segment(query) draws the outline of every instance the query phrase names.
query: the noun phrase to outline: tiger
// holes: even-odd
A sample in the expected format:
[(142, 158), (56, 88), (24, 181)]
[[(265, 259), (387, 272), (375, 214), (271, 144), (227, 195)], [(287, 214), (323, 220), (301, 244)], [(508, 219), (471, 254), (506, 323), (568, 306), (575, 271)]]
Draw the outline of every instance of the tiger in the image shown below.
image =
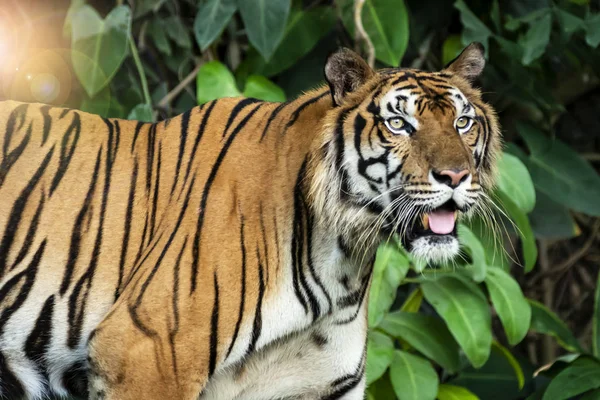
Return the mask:
[(0, 107), (0, 398), (40, 399), (49, 396), (76, 396), (94, 399), (364, 399), (366, 387), (367, 307), (375, 254), (381, 242), (397, 241), (417, 259), (433, 263), (453, 258), (460, 250), (456, 221), (469, 215), (495, 185), (496, 163), (501, 147), (500, 129), (494, 109), (484, 101), (476, 83), (486, 64), (482, 45), (473, 43), (438, 73), (406, 68), (373, 69), (357, 52), (343, 48), (331, 54), (324, 64), (325, 84), (288, 102), (277, 103), (248, 98), (225, 98), (208, 102), (173, 118), (153, 123), (106, 118), (72, 109), (4, 100)]

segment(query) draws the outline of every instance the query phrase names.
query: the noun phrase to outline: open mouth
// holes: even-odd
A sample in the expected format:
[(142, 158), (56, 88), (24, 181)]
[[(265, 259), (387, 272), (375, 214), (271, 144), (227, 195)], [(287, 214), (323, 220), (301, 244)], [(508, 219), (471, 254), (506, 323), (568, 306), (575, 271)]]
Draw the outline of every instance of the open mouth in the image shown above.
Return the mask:
[(457, 254), (459, 249), (457, 234), (456, 224), (458, 216), (458, 209), (453, 200), (449, 200), (448, 202), (439, 207), (421, 214), (414, 220), (412, 226), (402, 239), (404, 247), (419, 258), (433, 262), (448, 260)]
[(452, 235), (456, 236), (456, 223), (458, 215), (458, 211), (454, 202), (451, 200), (443, 205), (429, 212), (422, 213), (419, 219), (414, 224), (411, 233), (415, 238), (420, 236), (441, 235)]

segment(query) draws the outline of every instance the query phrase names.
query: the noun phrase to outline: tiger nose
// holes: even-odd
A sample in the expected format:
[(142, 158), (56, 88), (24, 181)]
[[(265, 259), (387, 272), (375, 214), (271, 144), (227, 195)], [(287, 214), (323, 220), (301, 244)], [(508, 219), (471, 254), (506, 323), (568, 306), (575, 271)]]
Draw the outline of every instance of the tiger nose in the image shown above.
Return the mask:
[(449, 169), (438, 171), (432, 170), (432, 174), (435, 180), (440, 183), (444, 184), (454, 189), (461, 183), (465, 181), (468, 177), (470, 173), (467, 169), (460, 170), (458, 169)]

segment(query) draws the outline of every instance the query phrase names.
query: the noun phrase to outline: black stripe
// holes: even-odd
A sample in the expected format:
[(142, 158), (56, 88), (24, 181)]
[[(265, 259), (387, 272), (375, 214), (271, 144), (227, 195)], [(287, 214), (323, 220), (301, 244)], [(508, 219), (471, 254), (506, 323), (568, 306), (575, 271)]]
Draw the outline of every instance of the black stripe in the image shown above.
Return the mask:
[(155, 232), (156, 220), (156, 216), (158, 205), (158, 197), (160, 186), (160, 181), (162, 157), (162, 145), (160, 142), (158, 145), (158, 154), (156, 172), (156, 178), (155, 180), (153, 197), (150, 221), (150, 240), (154, 236)]
[(208, 198), (211, 187), (221, 164), (230, 147), (237, 135), (250, 119), (253, 115), (264, 103), (260, 103), (248, 113), (245, 117), (236, 127), (228, 138), (221, 150), (213, 166), (207, 179), (203, 190), (195, 237), (194, 248), (194, 254), (192, 266), (192, 272), (190, 293), (195, 292), (197, 281), (198, 265), (200, 254), (199, 243), (201, 235)]
[(85, 229), (84, 224), (87, 215), (90, 211), (91, 203), (95, 194), (101, 162), (102, 147), (98, 151), (98, 152), (92, 178), (83, 204), (73, 225), (68, 256), (65, 271), (59, 292), (61, 296), (65, 295), (71, 281), (79, 255), (82, 236)]
[(277, 253), (277, 257), (276, 276), (280, 275), (279, 274), (280, 264), (280, 252), (279, 243), (278, 228), (276, 214), (276, 210), (273, 210), (273, 227), (275, 244), (275, 248)]
[(266, 279), (267, 282), (269, 282), (269, 259), (268, 250), (267, 237), (266, 230), (264, 222), (264, 214), (263, 209), (262, 202), (260, 202), (259, 209), (260, 223), (263, 242), (263, 245), (265, 257)]
[(131, 224), (135, 197), (138, 168), (137, 157), (134, 162), (134, 168), (131, 176), (129, 193), (124, 224), (124, 233), (119, 265), (119, 273), (117, 285), (115, 292), (114, 300), (116, 301), (120, 294), (122, 283), (123, 285), (124, 271), (126, 258), (131, 230)]
[(39, 203), (35, 213), (32, 219), (22, 246), (15, 260), (10, 268), (11, 271), (18, 266), (24, 259), (28, 253), (34, 241), (35, 234), (37, 230), (42, 209), (45, 203), (45, 195), (42, 191), (42, 196)]
[(367, 274), (362, 278), (363, 282), (361, 283), (361, 287), (357, 302), (353, 303), (358, 305), (357, 306), (355, 311), (352, 316), (351, 316), (345, 320), (340, 321), (335, 323), (338, 325), (342, 325), (350, 323), (354, 321), (357, 317), (359, 313), (366, 295), (370, 278), (370, 274)]
[(59, 166), (50, 186), (50, 197), (58, 186), (65, 174), (69, 166), (77, 145), (81, 131), (81, 123), (79, 114), (75, 112), (70, 125), (63, 136), (60, 146)]
[(226, 354), (225, 359), (228, 358), (233, 348), (237, 338), (243, 317), (244, 311), (246, 291), (246, 248), (245, 244), (244, 223), (244, 218), (242, 214), (240, 208), (240, 242), (242, 270), (241, 283), (241, 296), (238, 317), (232, 338), (230, 345)]
[(1, 163), (0, 164), (0, 187), (2, 186), (7, 175), (12, 167), (22, 154), (30, 140), (31, 135), (32, 131), (32, 124), (30, 123), (26, 134), (23, 139), (15, 149), (9, 153), (4, 155)]
[(265, 285), (263, 269), (263, 265), (261, 261), (258, 245), (256, 249), (256, 254), (258, 262), (259, 282), (259, 290), (257, 302), (255, 312), (255, 316), (253, 324), (253, 328), (251, 337), (251, 341), (248, 348), (246, 353), (247, 355), (251, 354), (255, 350), (257, 342), (260, 336), (262, 329), (262, 313), (261, 315), (263, 296), (264, 298)]
[(141, 129), (144, 125), (147, 125), (144, 122), (138, 121), (135, 128), (134, 133), (133, 139), (131, 147), (131, 152), (133, 153), (138, 136)]
[(51, 107), (47, 105), (43, 105), (40, 109), (43, 119), (43, 133), (42, 144), (43, 146), (46, 142), (48, 138), (51, 128), (52, 123), (52, 119), (49, 114), (49, 109), (50, 111)]
[(210, 341), (209, 354), (210, 352), (209, 361), (209, 377), (213, 375), (216, 365), (217, 352), (218, 338), (218, 331), (219, 309), (219, 289), (216, 271), (214, 274), (214, 299), (213, 310), (211, 320), (211, 330)]
[(325, 296), (328, 304), (328, 313), (331, 313), (333, 309), (332, 300), (324, 285), (315, 270), (313, 261), (312, 256), (312, 245), (313, 239), (312, 235), (313, 231), (313, 217), (310, 212), (308, 205), (304, 201), (304, 206), (306, 215), (307, 227), (307, 261), (310, 273), (313, 279), (317, 285), (321, 290)]
[(307, 107), (321, 99), (329, 94), (329, 90), (325, 92), (309, 99), (303, 103), (293, 112), (289, 121), (286, 126), (286, 129), (291, 126), (296, 122), (299, 117), (301, 112)]
[[(361, 381), (364, 378), (366, 361), (365, 353), (363, 350), (363, 355), (354, 373), (342, 376), (334, 381), (331, 385), (334, 389), (334, 391), (334, 392), (322, 398), (321, 400), (338, 400), (342, 398), (346, 394), (356, 387)], [(336, 389), (338, 386), (342, 386)]]
[(157, 128), (156, 124), (152, 124), (149, 129), (147, 141), (147, 150), (146, 157), (147, 155), (146, 174), (146, 192), (149, 194), (151, 188), (151, 184), (152, 170), (154, 162), (155, 143), (156, 133), (156, 128)]
[(16, 399), (25, 397), (25, 393), (24, 388), (21, 383), (16, 377), (11, 370), (2, 352), (0, 352), (0, 395), (4, 398), (14, 398)]
[(28, 183), (13, 204), (4, 233), (0, 242), (0, 276), (3, 276), (6, 271), (8, 255), (15, 237), (15, 233), (21, 224), (21, 219), (30, 196), (40, 180), (46, 169), (54, 152), (54, 146), (48, 153)]
[[(13, 134), (16, 129), (16, 131), (20, 130), (25, 120), (26, 114), (27, 114), (28, 104), (22, 104), (13, 109), (7, 120), (5, 131), (5, 135), (3, 147), (3, 156), (7, 157)], [(18, 117), (20, 120), (16, 127)]]
[[(46, 244), (45, 239), (38, 248), (27, 268), (15, 275), (4, 284), (0, 290), (0, 298), (6, 301), (2, 306), (2, 312), (0, 315), (0, 335), (4, 334), (4, 327), (14, 312), (20, 308), (27, 298), (30, 292), (35, 280), (40, 262), (44, 252)], [(13, 293), (13, 291), (18, 291), (18, 293)]]
[(234, 121), (236, 117), (243, 109), (249, 105), (261, 101), (254, 98), (244, 98), (236, 104), (230, 112), (229, 117), (224, 129), (222, 137), (225, 137), (230, 127)]
[[(155, 337), (159, 334), (158, 333), (143, 323), (139, 317), (137, 311), (149, 286), (159, 269), (163, 261), (177, 234), (189, 205), (193, 187), (194, 179), (189, 188), (175, 225), (156, 262), (151, 271), (142, 285), (138, 295), (134, 303), (129, 306), (129, 313), (135, 326), (148, 336)], [(137, 270), (151, 253), (154, 248), (154, 246), (147, 254), (145, 258), (136, 266), (135, 270)], [(157, 238), (155, 245), (160, 241)]]
[(294, 218), (292, 228), (293, 235), (291, 244), (292, 264), (292, 270), (293, 286), (296, 297), (304, 309), (306, 314), (308, 311), (308, 305), (303, 293), (300, 289), (300, 275), (302, 267), (301, 268), (303, 242), (302, 241), (304, 233), (302, 227), (301, 228), (302, 222), (301, 207), (298, 203), (302, 200), (299, 197), (301, 183), (304, 175), (306, 164), (306, 160), (305, 160), (298, 174), (294, 191)]
[(59, 118), (60, 119), (64, 118), (71, 110), (71, 109), (66, 108), (68, 109), (62, 109), (64, 110), (60, 113)]
[(46, 353), (50, 342), (52, 331), (52, 323), (54, 307), (54, 295), (50, 295), (46, 300), (40, 312), (32, 330), (29, 335), (25, 343), (24, 350), (27, 357), (36, 364), (40, 365), (43, 375), (48, 378)]
[(188, 111), (181, 115), (181, 124), (180, 143), (178, 156), (173, 184), (171, 190), (171, 195), (173, 194), (175, 187), (177, 183), (181, 166), (189, 127), (189, 123), (191, 112), (191, 110)]
[(195, 157), (195, 155), (201, 139), (204, 133), (210, 116), (213, 109), (218, 102), (214, 101), (210, 103), (208, 108), (203, 115), (201, 123), (198, 130), (193, 148), (191, 153), (182, 187), (183, 188), (187, 182), (191, 169), (192, 163)]
[(175, 337), (179, 330), (179, 320), (180, 322), (179, 313), (179, 286), (180, 282), (179, 277), (180, 267), (183, 254), (187, 244), (188, 237), (186, 236), (176, 261), (173, 272), (173, 292), (172, 296), (173, 316), (173, 325), (170, 330), (169, 335), (169, 340), (174, 373), (177, 377), (178, 372), (175, 345)]
[(269, 117), (261, 135), (259, 142), (263, 142), (262, 141), (265, 137), (271, 124), (275, 118), (285, 106), (289, 104), (290, 103), (280, 103), (274, 110)]

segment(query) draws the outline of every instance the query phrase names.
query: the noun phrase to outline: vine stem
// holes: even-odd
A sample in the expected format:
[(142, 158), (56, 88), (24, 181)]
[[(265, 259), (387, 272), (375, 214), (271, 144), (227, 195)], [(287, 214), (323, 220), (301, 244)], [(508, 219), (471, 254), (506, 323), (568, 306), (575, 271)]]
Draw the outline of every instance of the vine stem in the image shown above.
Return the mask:
[(133, 36), (132, 36), (130, 32), (129, 37), (130, 46), (133, 58), (141, 81), (144, 98), (146, 104), (150, 107), (152, 107), (152, 103), (151, 98), (149, 92), (147, 80), (135, 43)]
[(354, 5), (354, 20), (356, 32), (355, 33), (355, 38), (356, 42), (363, 41), (366, 46), (367, 50), (367, 61), (370, 67), (373, 68), (375, 64), (375, 49), (372, 41), (364, 28), (362, 21), (362, 11), (365, 1), (366, 0), (355, 0)]

